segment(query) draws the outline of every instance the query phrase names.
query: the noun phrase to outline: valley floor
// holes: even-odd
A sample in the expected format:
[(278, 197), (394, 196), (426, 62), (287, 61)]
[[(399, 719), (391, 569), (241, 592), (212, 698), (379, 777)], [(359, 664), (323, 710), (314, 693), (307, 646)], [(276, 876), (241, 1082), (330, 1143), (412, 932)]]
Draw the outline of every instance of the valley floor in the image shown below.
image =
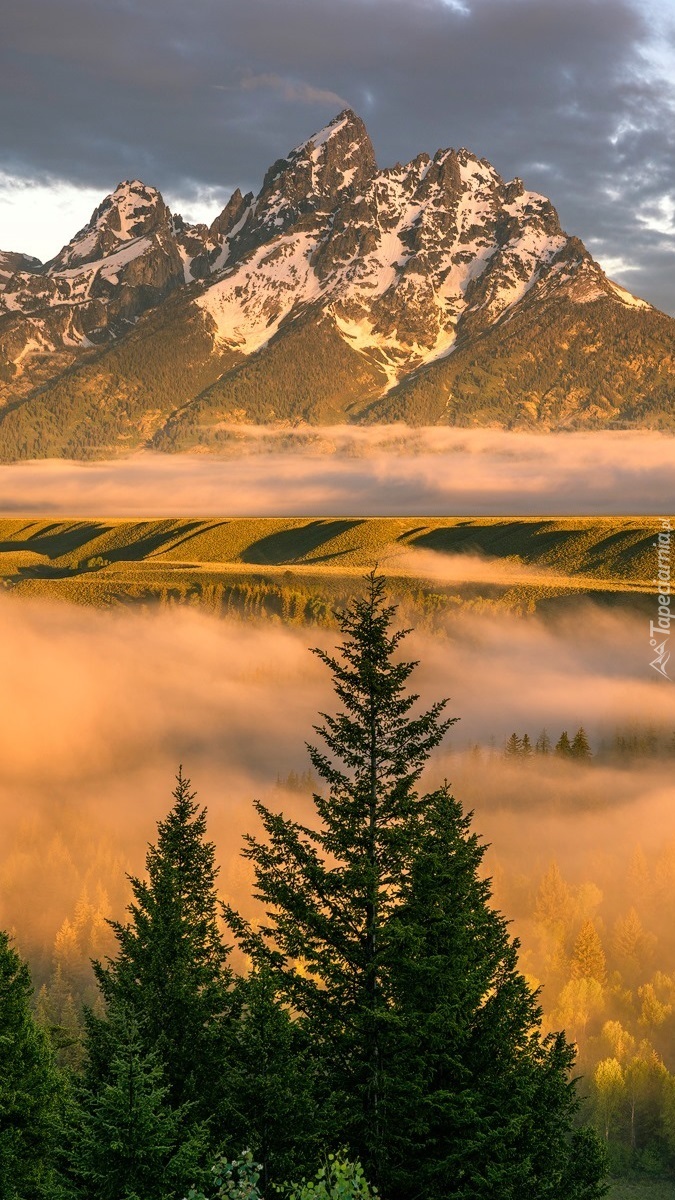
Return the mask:
[(266, 518), (135, 520), (84, 519), (39, 520), (23, 518), (0, 519), (0, 580), (7, 591), (28, 596), (45, 596), (93, 605), (153, 601), (202, 604), (210, 609), (297, 620), (323, 620), (355, 590), (363, 574), (375, 566), (388, 577), (395, 598), (412, 598), (425, 609), (493, 605), (523, 611), (563, 606), (584, 597), (598, 602), (642, 607), (652, 603), (654, 562), (653, 539), (659, 527), (659, 518), (638, 517), (496, 518)]

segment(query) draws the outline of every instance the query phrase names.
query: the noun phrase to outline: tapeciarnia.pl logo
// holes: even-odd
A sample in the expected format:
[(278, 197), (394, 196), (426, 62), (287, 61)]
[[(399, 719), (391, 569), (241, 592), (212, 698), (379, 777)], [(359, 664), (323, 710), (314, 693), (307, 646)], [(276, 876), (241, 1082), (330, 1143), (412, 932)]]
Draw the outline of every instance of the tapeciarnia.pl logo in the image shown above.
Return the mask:
[(671, 586), (671, 563), (672, 525), (670, 518), (662, 518), (660, 531), (653, 545), (657, 554), (657, 563), (656, 576), (653, 581), (657, 588), (658, 608), (656, 621), (650, 620), (650, 646), (656, 655), (648, 665), (665, 678), (672, 679), (666, 670), (670, 657), (669, 642), (673, 617), (671, 606), (672, 595)]

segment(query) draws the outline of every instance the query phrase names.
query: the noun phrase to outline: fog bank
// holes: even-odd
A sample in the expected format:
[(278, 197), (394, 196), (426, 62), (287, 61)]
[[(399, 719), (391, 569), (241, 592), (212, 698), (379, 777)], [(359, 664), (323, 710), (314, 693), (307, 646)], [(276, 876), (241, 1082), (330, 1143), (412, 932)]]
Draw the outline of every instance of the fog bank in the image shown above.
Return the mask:
[(675, 438), (654, 432), (612, 431), (536, 434), (486, 429), (367, 427), (281, 430), (236, 426), (223, 456), (199, 455), (160, 456), (144, 452), (125, 459), (95, 463), (50, 460), (0, 465), (0, 515), (180, 516), (414, 515), (517, 515), (670, 514), (674, 507)]

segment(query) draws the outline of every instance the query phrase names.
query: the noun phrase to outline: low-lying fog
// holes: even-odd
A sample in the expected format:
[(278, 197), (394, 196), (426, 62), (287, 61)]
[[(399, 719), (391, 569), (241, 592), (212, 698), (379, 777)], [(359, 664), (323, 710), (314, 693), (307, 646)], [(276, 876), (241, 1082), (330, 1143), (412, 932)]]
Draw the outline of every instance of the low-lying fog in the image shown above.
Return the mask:
[[(309, 799), (276, 783), (309, 767), (304, 745), (320, 710), (333, 709), (329, 674), (307, 647), (336, 644), (336, 632), (220, 619), (189, 609), (99, 611), (9, 598), (0, 598), (4, 701), (0, 738), (0, 927), (13, 927), (26, 950), (50, 945), (66, 914), (72, 913), (85, 888), (98, 893), (103, 909), (120, 909), (124, 895), (124, 870), (141, 871), (146, 842), (154, 836), (156, 819), (169, 807), (174, 775), (180, 761), (209, 810), (210, 833), (219, 850), (222, 892), (238, 900), (248, 892), (247, 867), (238, 859), (242, 832), (253, 827), (250, 803), (255, 796), (308, 817)], [(447, 775), (466, 806), (475, 808), (477, 829), (493, 842), (490, 862), (512, 873), (544, 872), (553, 856), (578, 881), (603, 854), (617, 872), (638, 839), (649, 854), (675, 838), (675, 793), (672, 757), (622, 763), (603, 760), (580, 766), (545, 757), (508, 763), (499, 756), (505, 738), (514, 731), (536, 737), (544, 725), (553, 739), (584, 726), (594, 749), (617, 729), (651, 724), (669, 736), (675, 729), (675, 686), (649, 669), (650, 651), (645, 619), (588, 606), (553, 624), (534, 617), (457, 615), (438, 636), (415, 633), (406, 642), (408, 656), (422, 660), (413, 680), (424, 704), (448, 694), (449, 712), (462, 718), (428, 768), (429, 785)]]
[(198, 515), (447, 515), (669, 514), (673, 508), (674, 437), (654, 432), (608, 431), (541, 434), (484, 429), (377, 427), (304, 428), (285, 430), (235, 426), (222, 456), (137, 454), (127, 459), (94, 463), (48, 460), (0, 466), (0, 514), (129, 516)]

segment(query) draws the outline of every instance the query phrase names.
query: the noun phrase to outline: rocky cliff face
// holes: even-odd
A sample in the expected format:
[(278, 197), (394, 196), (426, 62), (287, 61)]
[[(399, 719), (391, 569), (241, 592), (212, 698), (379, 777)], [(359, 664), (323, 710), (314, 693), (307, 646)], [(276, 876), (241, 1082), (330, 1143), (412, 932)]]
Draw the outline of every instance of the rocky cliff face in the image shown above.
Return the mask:
[[(236, 191), (212, 226), (189, 226), (170, 213), (158, 191), (137, 181), (121, 183), (93, 214), (89, 223), (46, 266), (18, 255), (0, 255), (0, 367), (5, 399), (18, 399), (40, 383), (81, 359), (74, 389), (110, 369), (118, 379), (120, 358), (111, 345), (131, 339), (134, 379), (123, 374), (123, 389), (141, 384), (160, 340), (184, 343), (187, 362), (197, 329), (200, 361), (211, 358), (213, 381), (198, 393), (176, 395), (175, 409), (195, 404), (180, 420), (201, 429), (225, 420), (316, 419), (320, 408), (299, 404), (302, 383), (288, 364), (304, 354), (315, 397), (335, 419), (383, 418), (402, 408), (414, 420), (410, 404), (420, 379), (440, 379), (473, 348), (477, 354), (489, 335), (492, 355), (538, 313), (574, 314), (584, 327), (618, 325), (627, 330), (673, 330), (670, 320), (610, 281), (579, 240), (564, 233), (550, 200), (528, 190), (520, 180), (504, 181), (487, 161), (464, 149), (421, 154), (407, 164), (379, 170), (364, 123), (348, 109), (269, 169), (257, 196)], [(177, 428), (169, 395), (159, 404), (156, 431)], [(590, 390), (584, 355), (578, 359), (580, 389)], [(31, 406), (50, 406), (49, 386)], [(546, 355), (546, 346), (528, 347), (523, 354)], [(636, 374), (648, 386), (649, 361)], [(607, 411), (619, 415), (622, 405), (610, 402)]]

